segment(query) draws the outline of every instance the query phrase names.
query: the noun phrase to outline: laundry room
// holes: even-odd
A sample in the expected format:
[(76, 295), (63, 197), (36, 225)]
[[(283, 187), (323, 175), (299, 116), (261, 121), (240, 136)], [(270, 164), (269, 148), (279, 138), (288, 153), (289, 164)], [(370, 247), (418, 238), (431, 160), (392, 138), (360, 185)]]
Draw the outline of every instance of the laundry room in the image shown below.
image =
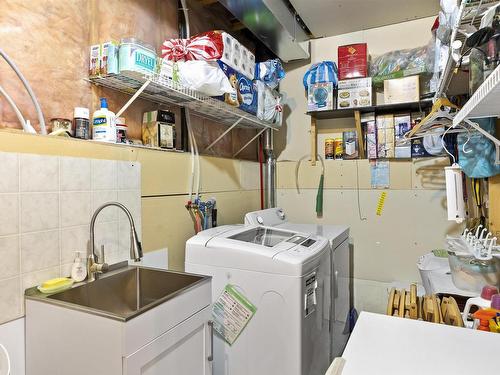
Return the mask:
[(0, 12), (0, 375), (96, 374), (101, 375), (267, 375), (462, 374), (493, 370), (486, 357), (497, 358), (500, 342), (500, 192), (500, 0), (271, 0), (2, 0)]

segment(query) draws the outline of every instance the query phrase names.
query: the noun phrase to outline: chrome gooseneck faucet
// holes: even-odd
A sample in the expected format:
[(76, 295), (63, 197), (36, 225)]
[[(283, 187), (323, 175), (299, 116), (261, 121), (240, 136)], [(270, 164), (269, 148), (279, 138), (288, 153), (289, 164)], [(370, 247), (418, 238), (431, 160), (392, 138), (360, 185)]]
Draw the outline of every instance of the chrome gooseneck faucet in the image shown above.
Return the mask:
[(108, 272), (109, 266), (104, 261), (104, 249), (102, 246), (102, 263), (98, 263), (98, 258), (95, 252), (94, 233), (96, 219), (99, 213), (105, 208), (109, 206), (115, 206), (123, 210), (127, 216), (130, 224), (130, 258), (137, 262), (141, 260), (143, 256), (142, 247), (141, 243), (138, 238), (133, 218), (128, 208), (119, 202), (109, 202), (100, 206), (93, 214), (90, 224), (90, 254), (87, 263), (87, 269), (88, 281), (94, 281), (97, 274)]

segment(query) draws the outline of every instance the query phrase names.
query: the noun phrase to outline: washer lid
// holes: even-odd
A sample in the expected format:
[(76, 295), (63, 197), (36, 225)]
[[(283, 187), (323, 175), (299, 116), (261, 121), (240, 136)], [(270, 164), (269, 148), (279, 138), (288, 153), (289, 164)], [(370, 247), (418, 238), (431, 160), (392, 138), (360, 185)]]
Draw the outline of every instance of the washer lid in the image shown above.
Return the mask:
[[(268, 247), (273, 247), (284, 241), (291, 239), (296, 236), (296, 233), (290, 233), (292, 232), (277, 229), (264, 227), (255, 227), (246, 231), (238, 233), (229, 237), (228, 238), (249, 243), (259, 244)], [(290, 241), (296, 243), (296, 239), (295, 241)]]
[(263, 256), (268, 258), (272, 258), (279, 253), (290, 249), (297, 245), (298, 238), (304, 240), (309, 236), (296, 233), (297, 232), (271, 227), (251, 226), (249, 227), (242, 227), (219, 234), (210, 239), (206, 244), (206, 248), (215, 248), (226, 249), (225, 252), (233, 254), (246, 254), (250, 253), (254, 256)]

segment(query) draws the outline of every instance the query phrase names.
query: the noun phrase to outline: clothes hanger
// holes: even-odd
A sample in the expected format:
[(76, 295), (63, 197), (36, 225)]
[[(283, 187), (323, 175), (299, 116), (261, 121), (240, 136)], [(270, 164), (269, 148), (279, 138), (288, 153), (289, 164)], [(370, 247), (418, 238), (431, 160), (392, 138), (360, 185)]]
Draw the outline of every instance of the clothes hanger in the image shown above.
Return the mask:
[(449, 112), (444, 110), (443, 108), (447, 107), (459, 110), (460, 108), (451, 102), (446, 98), (443, 97), (436, 100), (432, 107), (430, 112), (420, 123), (416, 124), (414, 128), (409, 132), (407, 137), (409, 138), (419, 131), (421, 127), (425, 125), (427, 126), (433, 124), (430, 122), (437, 123), (434, 121), (440, 118), (445, 118), (449, 120), (453, 121), (453, 116)]

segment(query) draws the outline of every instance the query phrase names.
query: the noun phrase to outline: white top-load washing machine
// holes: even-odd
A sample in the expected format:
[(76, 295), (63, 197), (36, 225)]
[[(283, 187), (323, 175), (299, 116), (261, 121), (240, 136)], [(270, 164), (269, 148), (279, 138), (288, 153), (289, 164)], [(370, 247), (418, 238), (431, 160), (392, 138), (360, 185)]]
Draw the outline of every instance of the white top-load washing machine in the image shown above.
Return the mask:
[(331, 280), (332, 302), (331, 320), (332, 324), (331, 335), (331, 360), (336, 357), (341, 356), (350, 334), (349, 318), (350, 308), (351, 275), (350, 268), (349, 227), (341, 225), (306, 224), (292, 223), (287, 220), (284, 210), (280, 208), (271, 208), (247, 213), (245, 217), (245, 224), (250, 225), (262, 225), (306, 233), (327, 238), (330, 241), (332, 266), (331, 271), (332, 276)]
[(227, 344), (219, 335), (215, 335), (214, 346), (214, 375), (324, 375), (329, 365), (329, 340), (330, 286), (329, 245), (327, 239), (311, 234), (268, 227), (236, 225), (218, 227), (200, 232), (186, 242), (186, 272), (208, 275), (212, 276), (212, 300), (217, 300), (227, 285), (231, 285), (257, 308), (256, 313), (232, 345)]

